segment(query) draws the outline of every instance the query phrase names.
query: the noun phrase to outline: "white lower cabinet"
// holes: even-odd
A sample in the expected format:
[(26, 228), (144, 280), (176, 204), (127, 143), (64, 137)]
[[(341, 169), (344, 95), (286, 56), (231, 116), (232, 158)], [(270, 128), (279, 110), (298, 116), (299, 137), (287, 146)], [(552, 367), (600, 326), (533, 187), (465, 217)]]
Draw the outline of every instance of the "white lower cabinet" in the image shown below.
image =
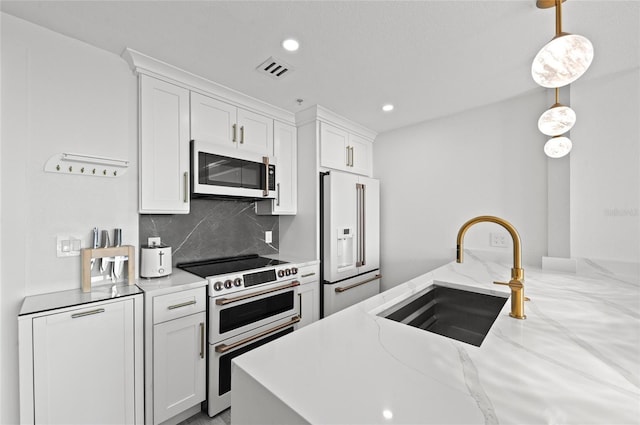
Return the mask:
[(20, 344), (21, 423), (38, 424), (131, 424), (142, 423), (143, 414), (141, 357), (135, 357), (142, 355), (142, 295), (138, 295), (138, 300), (131, 296), (115, 301), (93, 303), (19, 317)]
[(177, 424), (200, 410), (200, 405), (206, 398), (206, 361), (207, 339), (206, 305), (207, 299), (205, 281), (202, 286), (186, 289), (172, 288), (168, 291), (160, 285), (161, 290), (155, 291), (143, 286), (145, 293), (146, 386), (146, 412), (145, 421), (146, 425)]
[(299, 280), (301, 284), (299, 288), (298, 295), (300, 298), (300, 308), (299, 315), (301, 319), (297, 328), (301, 328), (318, 320), (320, 316), (320, 298), (319, 275), (318, 264), (313, 265), (300, 267), (299, 272)]
[(300, 316), (301, 320), (298, 324), (298, 328), (301, 328), (318, 320), (319, 318), (319, 281), (313, 282), (300, 286), (298, 294), (300, 298)]
[(160, 423), (203, 401), (206, 396), (206, 312), (199, 313), (155, 325), (153, 329), (153, 340), (154, 418), (154, 424)]

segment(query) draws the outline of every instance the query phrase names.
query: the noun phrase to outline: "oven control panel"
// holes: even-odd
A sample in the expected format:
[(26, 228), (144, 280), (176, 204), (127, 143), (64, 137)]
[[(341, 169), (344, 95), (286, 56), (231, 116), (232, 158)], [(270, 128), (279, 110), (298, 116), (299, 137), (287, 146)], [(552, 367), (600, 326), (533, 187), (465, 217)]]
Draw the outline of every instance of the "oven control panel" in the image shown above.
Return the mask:
[(223, 276), (215, 276), (208, 278), (211, 297), (242, 290), (248, 288), (270, 283), (289, 280), (295, 278), (298, 273), (298, 266), (287, 263), (280, 266), (271, 267)]

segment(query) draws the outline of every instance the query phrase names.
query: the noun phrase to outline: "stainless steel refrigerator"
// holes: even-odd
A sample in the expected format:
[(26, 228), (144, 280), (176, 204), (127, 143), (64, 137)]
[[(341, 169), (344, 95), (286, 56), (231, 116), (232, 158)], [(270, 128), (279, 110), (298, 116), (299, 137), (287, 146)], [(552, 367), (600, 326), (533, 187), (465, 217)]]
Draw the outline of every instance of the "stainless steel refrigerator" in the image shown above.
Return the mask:
[(322, 203), (321, 242), (323, 282), (321, 299), (323, 316), (327, 316), (374, 295), (380, 292), (381, 277), (379, 268), (380, 238), (379, 234), (380, 220), (380, 186), (378, 180), (353, 174), (335, 171), (322, 174)]

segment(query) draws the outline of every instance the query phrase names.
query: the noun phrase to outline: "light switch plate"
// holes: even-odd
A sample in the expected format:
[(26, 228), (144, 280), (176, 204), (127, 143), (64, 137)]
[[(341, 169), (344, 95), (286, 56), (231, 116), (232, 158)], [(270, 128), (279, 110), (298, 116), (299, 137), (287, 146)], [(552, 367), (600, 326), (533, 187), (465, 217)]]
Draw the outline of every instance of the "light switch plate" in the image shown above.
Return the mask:
[(56, 253), (57, 257), (65, 257), (80, 256), (80, 251), (82, 248), (82, 241), (81, 237), (77, 236), (67, 235), (56, 235)]
[(265, 231), (265, 243), (272, 243), (272, 231)]

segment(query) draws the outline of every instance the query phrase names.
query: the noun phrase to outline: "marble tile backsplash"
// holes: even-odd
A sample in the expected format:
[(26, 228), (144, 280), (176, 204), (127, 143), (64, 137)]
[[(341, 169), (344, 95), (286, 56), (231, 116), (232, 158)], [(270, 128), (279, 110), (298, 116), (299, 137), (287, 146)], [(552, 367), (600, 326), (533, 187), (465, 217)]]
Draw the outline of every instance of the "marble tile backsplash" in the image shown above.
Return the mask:
[[(172, 247), (172, 261), (173, 265), (181, 262), (249, 254), (278, 254), (278, 243), (279, 223), (278, 216), (259, 216), (255, 214), (254, 202), (241, 200), (191, 199), (190, 214), (159, 215), (141, 214), (139, 220), (140, 245), (147, 245), (147, 237), (160, 236), (163, 244)], [(271, 243), (265, 243), (265, 233), (268, 229), (272, 231), (273, 239)]]

